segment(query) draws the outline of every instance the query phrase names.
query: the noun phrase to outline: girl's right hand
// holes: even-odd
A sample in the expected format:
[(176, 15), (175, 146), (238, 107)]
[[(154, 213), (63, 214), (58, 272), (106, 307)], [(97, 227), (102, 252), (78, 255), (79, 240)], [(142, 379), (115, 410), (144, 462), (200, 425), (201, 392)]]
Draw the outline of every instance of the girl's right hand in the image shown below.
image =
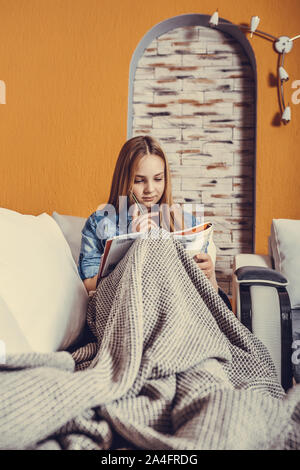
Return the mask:
[(139, 210), (137, 205), (135, 205), (130, 226), (132, 232), (147, 232), (152, 228), (158, 228), (158, 225), (151, 219), (154, 217), (158, 216), (160, 212), (152, 212), (154, 213), (148, 212), (144, 214), (140, 215), (139, 214)]

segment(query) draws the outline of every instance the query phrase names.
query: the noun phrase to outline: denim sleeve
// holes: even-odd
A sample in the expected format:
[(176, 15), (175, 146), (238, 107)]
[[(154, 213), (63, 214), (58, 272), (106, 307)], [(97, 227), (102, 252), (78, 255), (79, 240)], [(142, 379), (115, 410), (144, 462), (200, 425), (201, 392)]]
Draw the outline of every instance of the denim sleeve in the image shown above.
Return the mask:
[(188, 212), (184, 211), (184, 221), (185, 227), (190, 228), (191, 228), (201, 223), (201, 220), (196, 218), (193, 214)]
[(193, 227), (201, 223), (200, 220), (201, 219), (197, 219), (192, 213), (192, 227)]
[(96, 232), (97, 226), (97, 222), (94, 212), (87, 220), (83, 228), (81, 233), (82, 235), (80, 252), (78, 266), (78, 271), (80, 276), (82, 280), (94, 277), (98, 273), (100, 264), (101, 257), (104, 250), (104, 246), (102, 240), (99, 240)]

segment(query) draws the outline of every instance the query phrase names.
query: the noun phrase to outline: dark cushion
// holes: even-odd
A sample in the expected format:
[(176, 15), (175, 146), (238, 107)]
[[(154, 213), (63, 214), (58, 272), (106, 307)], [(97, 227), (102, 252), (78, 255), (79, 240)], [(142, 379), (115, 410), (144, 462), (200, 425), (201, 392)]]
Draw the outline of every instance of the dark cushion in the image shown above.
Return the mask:
[(235, 271), (235, 274), (239, 283), (264, 284), (279, 286), (286, 286), (288, 283), (287, 279), (279, 272), (265, 267), (248, 266), (244, 266), (239, 268)]

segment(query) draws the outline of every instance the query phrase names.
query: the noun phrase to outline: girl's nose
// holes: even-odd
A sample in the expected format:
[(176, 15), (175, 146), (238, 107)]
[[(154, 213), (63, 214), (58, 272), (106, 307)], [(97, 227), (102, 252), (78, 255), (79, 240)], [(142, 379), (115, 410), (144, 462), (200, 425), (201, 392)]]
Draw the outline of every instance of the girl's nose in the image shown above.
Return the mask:
[(152, 193), (154, 189), (154, 187), (153, 182), (149, 181), (148, 181), (145, 187), (145, 192), (148, 193)]

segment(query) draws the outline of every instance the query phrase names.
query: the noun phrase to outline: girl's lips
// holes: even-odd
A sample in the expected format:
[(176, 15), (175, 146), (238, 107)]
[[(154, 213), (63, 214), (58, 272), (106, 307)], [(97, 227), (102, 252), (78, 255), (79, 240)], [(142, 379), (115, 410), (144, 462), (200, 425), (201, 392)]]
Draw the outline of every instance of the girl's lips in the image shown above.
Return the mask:
[(151, 201), (155, 198), (154, 197), (150, 198), (144, 197), (143, 200), (147, 201)]

